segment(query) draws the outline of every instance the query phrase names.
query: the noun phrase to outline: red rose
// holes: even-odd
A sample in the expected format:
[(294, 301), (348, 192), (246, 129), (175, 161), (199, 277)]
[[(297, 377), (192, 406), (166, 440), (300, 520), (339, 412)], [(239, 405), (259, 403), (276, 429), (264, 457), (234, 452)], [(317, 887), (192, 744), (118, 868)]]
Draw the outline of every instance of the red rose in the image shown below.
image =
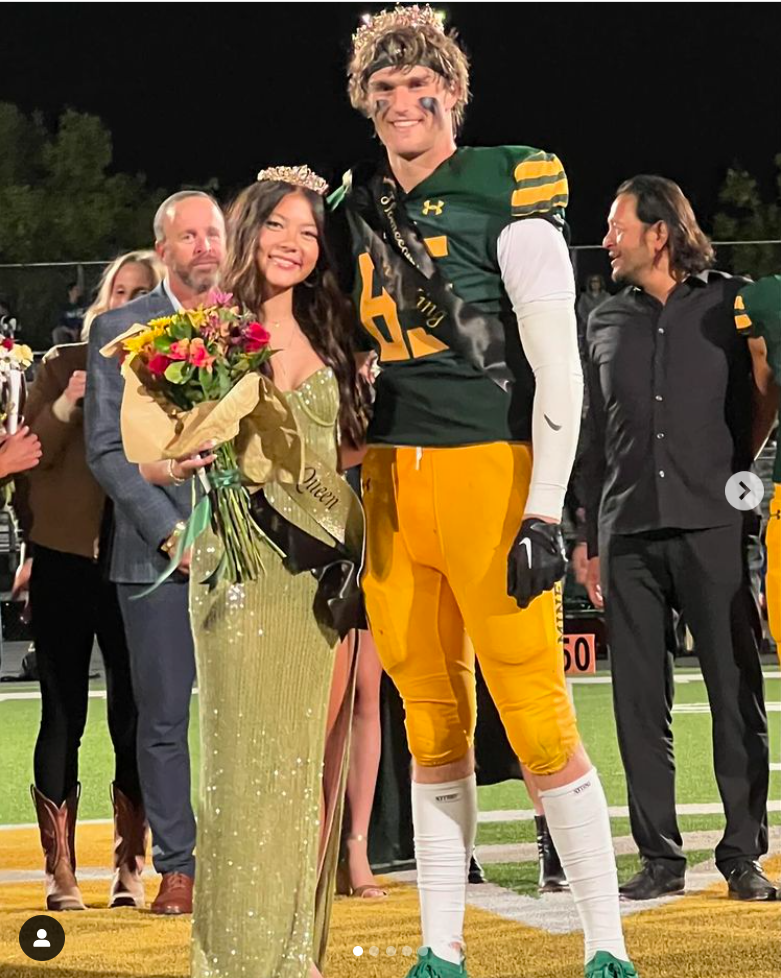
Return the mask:
[(15, 345), (13, 339), (6, 337), (2, 341), (2, 345), (4, 349), (11, 351)]
[(245, 327), (243, 347), (246, 353), (255, 353), (269, 345), (271, 337), (269, 332), (263, 325), (258, 322), (252, 322)]
[(162, 376), (169, 365), (172, 362), (171, 359), (163, 354), (157, 354), (148, 361), (147, 367), (152, 375), (157, 376)]

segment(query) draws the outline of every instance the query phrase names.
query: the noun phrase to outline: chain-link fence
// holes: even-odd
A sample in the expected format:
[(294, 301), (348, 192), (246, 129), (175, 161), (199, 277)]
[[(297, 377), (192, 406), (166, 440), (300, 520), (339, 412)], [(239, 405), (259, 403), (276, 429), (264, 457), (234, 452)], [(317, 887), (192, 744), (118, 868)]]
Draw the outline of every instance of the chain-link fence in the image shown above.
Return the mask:
[[(68, 304), (68, 288), (74, 283), (83, 283), (82, 305), (89, 306), (106, 262), (73, 262), (0, 265), (0, 301), (19, 324), (19, 337), (40, 354), (53, 346), (53, 331), (61, 323)], [(737, 268), (757, 278), (763, 269), (774, 268), (781, 271), (781, 240), (744, 242), (716, 242), (718, 267), (729, 271)], [(590, 276), (600, 275), (611, 290), (609, 258), (601, 245), (576, 245), (571, 250), (578, 289), (584, 289)]]
[(45, 353), (53, 344), (53, 331), (62, 324), (69, 304), (69, 288), (77, 283), (82, 288), (78, 306), (88, 307), (92, 301), (103, 269), (108, 262), (0, 264), (0, 303), (7, 311), (7, 315), (17, 321), (17, 337), (38, 353)]

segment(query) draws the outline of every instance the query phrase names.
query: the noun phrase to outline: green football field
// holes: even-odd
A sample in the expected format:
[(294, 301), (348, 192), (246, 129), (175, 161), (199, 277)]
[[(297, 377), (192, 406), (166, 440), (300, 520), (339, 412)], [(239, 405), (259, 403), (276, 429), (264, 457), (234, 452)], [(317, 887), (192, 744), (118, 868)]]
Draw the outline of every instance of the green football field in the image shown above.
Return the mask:
[[(680, 815), (681, 830), (717, 829), (724, 823), (721, 815), (696, 810), (720, 802), (713, 774), (710, 721), (704, 684), (696, 674), (678, 673), (674, 714), (674, 731), (677, 761), (677, 796), (679, 804), (695, 806), (691, 813)], [(32, 756), (41, 708), (35, 684), (13, 684), (0, 685), (0, 825), (22, 824), (34, 821), (29, 792), (32, 773)], [(608, 682), (574, 681), (573, 694), (583, 740), (602, 777), (609, 804), (616, 807), (626, 806), (625, 784), (618, 751), (612, 707), (611, 687)], [(112, 779), (111, 755), (101, 688), (93, 683), (88, 723), (80, 755), (80, 779), (82, 783), (81, 819), (104, 819), (110, 817), (109, 785)], [(771, 741), (771, 809), (781, 803), (781, 678), (767, 678), (766, 685)], [(528, 797), (520, 782), (509, 782), (480, 789), (480, 808), (483, 813), (530, 809)], [(533, 840), (533, 821), (521, 820), (481, 822), (478, 841), (482, 843), (524, 842)], [(194, 772), (197, 772), (198, 736), (197, 694), (194, 698), (190, 735)], [(628, 835), (628, 819), (618, 812), (612, 820), (615, 836)], [(781, 824), (781, 811), (770, 811), (770, 824)], [(770, 676), (778, 677), (777, 667), (765, 667)]]

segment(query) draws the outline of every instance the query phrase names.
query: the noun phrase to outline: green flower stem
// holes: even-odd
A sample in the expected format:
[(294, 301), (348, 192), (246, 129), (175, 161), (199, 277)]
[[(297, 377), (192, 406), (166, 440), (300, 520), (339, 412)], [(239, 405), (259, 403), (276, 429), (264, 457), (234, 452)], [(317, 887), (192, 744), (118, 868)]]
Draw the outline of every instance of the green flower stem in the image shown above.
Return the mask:
[(262, 559), (262, 544), (270, 546), (278, 553), (284, 556), (259, 528), (252, 517), (250, 495), (246, 488), (231, 481), (230, 474), (238, 472), (238, 460), (233, 443), (225, 443), (215, 450), (215, 470), (225, 476), (212, 491), (214, 500), (213, 515), (214, 529), (223, 544), (224, 552), (224, 567), (221, 576), (232, 583), (240, 583), (257, 579), (264, 570)]

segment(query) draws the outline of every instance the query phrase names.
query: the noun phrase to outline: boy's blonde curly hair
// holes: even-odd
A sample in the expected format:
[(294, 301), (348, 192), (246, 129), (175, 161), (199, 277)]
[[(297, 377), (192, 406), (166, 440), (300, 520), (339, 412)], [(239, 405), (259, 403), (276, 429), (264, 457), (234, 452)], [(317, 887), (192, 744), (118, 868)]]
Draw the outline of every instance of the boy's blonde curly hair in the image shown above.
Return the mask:
[(408, 6), (386, 11), (369, 18), (353, 37), (353, 46), (348, 68), (348, 93), (352, 105), (367, 117), (371, 116), (368, 93), (369, 78), (377, 71), (388, 67), (410, 70), (417, 65), (428, 68), (441, 75), (450, 91), (457, 93), (458, 99), (453, 109), (454, 128), (456, 132), (461, 128), (470, 94), (469, 85), (469, 60), (459, 44), (455, 30), (446, 32), (439, 14), (428, 7)]

